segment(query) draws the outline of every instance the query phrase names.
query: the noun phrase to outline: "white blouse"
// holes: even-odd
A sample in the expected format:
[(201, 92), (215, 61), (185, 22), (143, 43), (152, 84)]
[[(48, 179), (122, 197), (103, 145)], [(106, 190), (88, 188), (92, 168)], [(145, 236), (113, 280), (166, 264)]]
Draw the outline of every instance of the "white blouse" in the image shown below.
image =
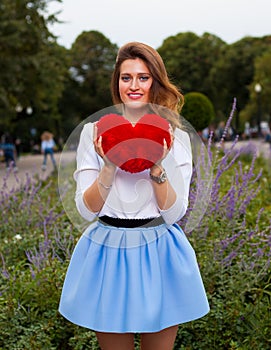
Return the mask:
[(183, 217), (187, 209), (190, 183), (192, 174), (192, 155), (189, 135), (180, 129), (176, 129), (174, 143), (167, 157), (163, 160), (162, 164), (167, 174), (168, 180), (174, 189), (177, 197), (175, 202), (168, 210), (162, 210), (158, 207), (149, 174), (149, 170), (145, 170), (139, 173), (129, 173), (117, 168), (110, 192), (100, 212), (92, 212), (86, 206), (83, 200), (83, 195), (86, 189), (91, 186), (98, 176), (103, 164), (102, 158), (95, 153), (93, 142), (93, 123), (88, 123), (84, 127), (81, 133), (77, 153), (77, 169), (74, 173), (74, 178), (77, 184), (75, 198), (77, 208), (81, 216), (88, 221), (93, 221), (96, 217), (105, 215), (118, 218), (152, 218), (162, 216), (164, 220), (167, 224), (172, 224)]

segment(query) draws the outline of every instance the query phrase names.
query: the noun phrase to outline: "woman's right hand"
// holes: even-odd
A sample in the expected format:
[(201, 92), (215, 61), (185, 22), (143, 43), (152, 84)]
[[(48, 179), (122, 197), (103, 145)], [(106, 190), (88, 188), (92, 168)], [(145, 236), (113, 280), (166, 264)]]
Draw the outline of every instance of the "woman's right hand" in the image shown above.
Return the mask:
[(116, 165), (110, 161), (106, 155), (104, 153), (102, 146), (102, 137), (101, 135), (98, 139), (97, 136), (98, 132), (96, 122), (94, 125), (94, 129), (93, 140), (94, 148), (96, 152), (103, 160), (106, 167), (111, 167), (116, 168)]

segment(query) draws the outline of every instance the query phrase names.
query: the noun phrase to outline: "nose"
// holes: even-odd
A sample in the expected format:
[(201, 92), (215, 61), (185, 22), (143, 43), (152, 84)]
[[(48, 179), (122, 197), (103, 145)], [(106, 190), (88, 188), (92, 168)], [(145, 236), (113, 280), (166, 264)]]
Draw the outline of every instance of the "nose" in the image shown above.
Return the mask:
[(133, 91), (138, 89), (138, 82), (136, 77), (132, 79), (131, 82), (130, 89), (133, 90)]

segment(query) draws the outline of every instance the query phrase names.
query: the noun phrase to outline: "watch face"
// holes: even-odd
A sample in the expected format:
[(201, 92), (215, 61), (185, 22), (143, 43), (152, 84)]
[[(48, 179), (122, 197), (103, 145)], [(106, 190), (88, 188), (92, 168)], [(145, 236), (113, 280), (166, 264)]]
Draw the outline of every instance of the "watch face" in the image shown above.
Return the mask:
[(164, 171), (161, 175), (161, 182), (165, 182), (167, 178), (166, 174)]
[(162, 183), (166, 181), (167, 177), (165, 172), (162, 172), (161, 174), (157, 179), (159, 183)]
[(161, 183), (165, 182), (167, 180), (167, 176), (165, 171), (164, 171), (159, 175), (161, 176), (157, 176), (157, 177), (150, 174), (151, 179), (156, 182), (160, 184)]

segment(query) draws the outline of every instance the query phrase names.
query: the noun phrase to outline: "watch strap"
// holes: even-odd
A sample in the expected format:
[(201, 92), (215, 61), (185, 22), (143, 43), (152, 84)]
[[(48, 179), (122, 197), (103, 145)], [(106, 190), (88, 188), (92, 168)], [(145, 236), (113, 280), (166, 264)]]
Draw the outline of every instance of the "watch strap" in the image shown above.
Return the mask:
[(160, 175), (159, 176), (155, 176), (150, 173), (150, 176), (151, 180), (159, 184), (164, 183), (167, 179), (167, 175), (165, 169), (162, 169), (162, 171)]

